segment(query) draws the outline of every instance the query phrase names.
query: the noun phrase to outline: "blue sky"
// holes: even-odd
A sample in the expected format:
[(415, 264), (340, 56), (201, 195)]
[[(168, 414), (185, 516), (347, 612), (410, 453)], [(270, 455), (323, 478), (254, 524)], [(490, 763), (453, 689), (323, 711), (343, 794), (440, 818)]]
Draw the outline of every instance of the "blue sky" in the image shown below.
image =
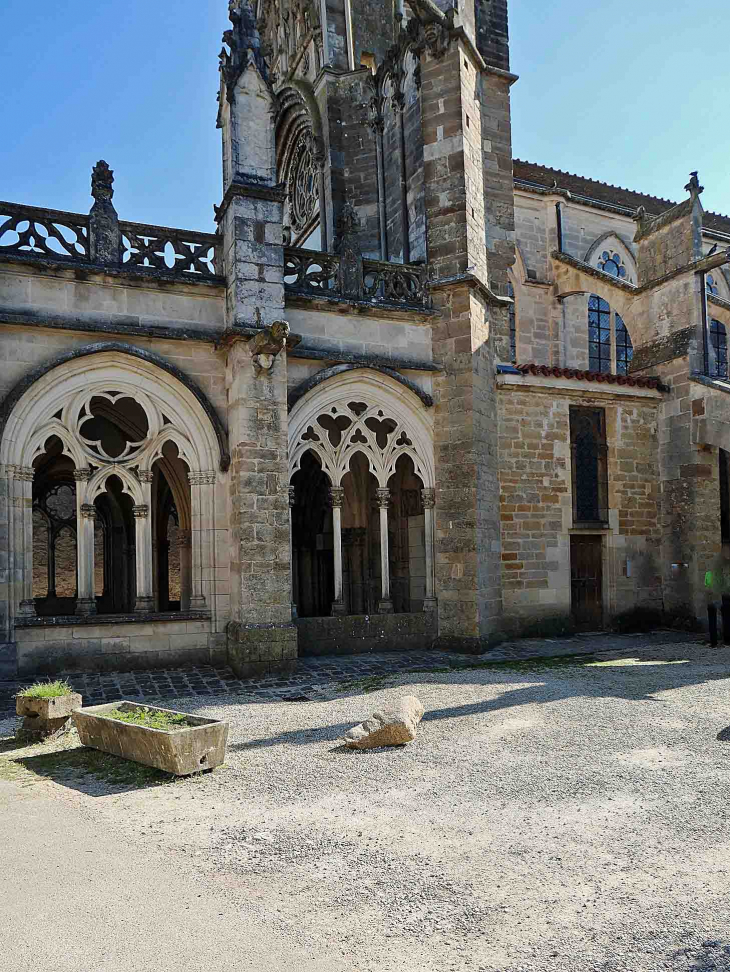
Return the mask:
[[(213, 229), (212, 204), (220, 199), (220, 142), (215, 126), (218, 50), (226, 19), (227, 0), (64, 0), (0, 0), (0, 67), (3, 89), (0, 111), (0, 198), (73, 211), (89, 211), (89, 170), (100, 157), (107, 160), (117, 174), (115, 202), (122, 218), (204, 230)], [(730, 4), (724, 2), (709, 8), (663, 0), (552, 0), (511, 0), (512, 63), (521, 80), (513, 87), (513, 133), (515, 156), (657, 195), (681, 199), (689, 170), (700, 169), (705, 208), (730, 214), (730, 127), (728, 120), (730, 61), (723, 52), (730, 22)]]

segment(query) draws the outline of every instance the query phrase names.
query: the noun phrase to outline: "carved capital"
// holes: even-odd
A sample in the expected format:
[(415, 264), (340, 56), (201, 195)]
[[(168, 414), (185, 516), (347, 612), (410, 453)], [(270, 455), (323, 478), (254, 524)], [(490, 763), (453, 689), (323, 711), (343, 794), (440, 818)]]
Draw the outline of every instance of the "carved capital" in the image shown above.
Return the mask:
[(149, 514), (149, 506), (145, 504), (141, 505), (137, 505), (133, 506), (133, 514), (135, 518), (146, 518)]
[(150, 470), (138, 470), (137, 475), (140, 482), (145, 483), (152, 483), (154, 476), (153, 472)]
[(329, 487), (329, 493), (330, 503), (333, 508), (339, 508), (343, 507), (345, 491), (343, 487)]
[(288, 486), (288, 501), (290, 507), (294, 507), (296, 503), (296, 490), (294, 486)]
[(92, 468), (86, 467), (87, 468), (75, 469), (73, 474), (75, 481), (80, 482), (86, 482), (90, 480), (93, 474)]
[(391, 500), (391, 493), (390, 488), (387, 487), (383, 488), (378, 488), (376, 491), (378, 507), (382, 509), (386, 509), (390, 506)]
[(434, 488), (425, 488), (421, 490), (422, 502), (425, 509), (434, 509), (436, 501), (435, 490)]
[(9, 477), (21, 481), (32, 482), (34, 478), (34, 468), (20, 465), (7, 465), (7, 472)]
[(93, 519), (97, 518), (97, 511), (95, 507), (91, 504), (81, 504), (80, 511), (82, 518)]
[(210, 485), (215, 484), (217, 477), (215, 471), (211, 470), (206, 471), (188, 472), (188, 479), (191, 486)]

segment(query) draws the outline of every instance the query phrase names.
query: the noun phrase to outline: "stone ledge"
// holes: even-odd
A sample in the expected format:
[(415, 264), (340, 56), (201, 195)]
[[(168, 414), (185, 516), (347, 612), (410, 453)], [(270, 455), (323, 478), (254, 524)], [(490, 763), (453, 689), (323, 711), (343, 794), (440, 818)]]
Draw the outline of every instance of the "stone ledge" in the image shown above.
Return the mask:
[(144, 624), (152, 622), (211, 621), (211, 614), (207, 611), (192, 611), (190, 612), (160, 612), (145, 614), (82, 615), (58, 616), (25, 616), (16, 618), (13, 625), (17, 628), (52, 627), (71, 626), (75, 627), (84, 626), (132, 624)]
[(295, 621), (299, 636), (299, 653), (303, 656), (360, 654), (372, 652), (415, 650), (427, 650), (431, 648), (437, 635), (437, 619), (435, 611), (418, 613), (359, 615), (338, 617), (300, 618)]

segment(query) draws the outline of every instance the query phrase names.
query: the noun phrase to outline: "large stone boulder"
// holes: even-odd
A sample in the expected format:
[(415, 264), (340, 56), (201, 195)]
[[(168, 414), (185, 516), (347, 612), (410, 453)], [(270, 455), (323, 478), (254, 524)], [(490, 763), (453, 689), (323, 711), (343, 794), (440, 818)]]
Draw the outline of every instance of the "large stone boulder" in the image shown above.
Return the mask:
[(356, 749), (368, 749), (389, 746), (405, 745), (416, 738), (417, 727), (424, 714), (424, 706), (415, 696), (407, 696), (375, 713), (367, 720), (348, 731), (344, 738), (346, 746)]

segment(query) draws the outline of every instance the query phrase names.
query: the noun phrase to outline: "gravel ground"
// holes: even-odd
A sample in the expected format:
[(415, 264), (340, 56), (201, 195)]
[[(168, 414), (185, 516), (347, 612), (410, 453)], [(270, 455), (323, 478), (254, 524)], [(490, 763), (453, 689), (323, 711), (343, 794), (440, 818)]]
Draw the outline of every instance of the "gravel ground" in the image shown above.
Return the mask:
[[(601, 651), (593, 661), (538, 662), (465, 671), (395, 675), (365, 695), (354, 686), (327, 700), (303, 703), (269, 702), (232, 697), (175, 699), (175, 708), (228, 719), (231, 725), (227, 766), (194, 779), (143, 788), (60, 772), (38, 777), (28, 761), (17, 781), (110, 828), (137, 848), (178, 861), (191, 879), (258, 913), (264, 937), (268, 926), (340, 968), (343, 957), (354, 972), (564, 972), (630, 972), (730, 970), (730, 816), (727, 805), (730, 776), (730, 650), (685, 643), (640, 647), (628, 656), (624, 639), (619, 652)], [(341, 734), (388, 699), (416, 693), (427, 711), (417, 741), (404, 749), (354, 753), (339, 746)], [(49, 747), (0, 753), (0, 762), (45, 752)], [(0, 736), (11, 733), (14, 722), (3, 722)]]

